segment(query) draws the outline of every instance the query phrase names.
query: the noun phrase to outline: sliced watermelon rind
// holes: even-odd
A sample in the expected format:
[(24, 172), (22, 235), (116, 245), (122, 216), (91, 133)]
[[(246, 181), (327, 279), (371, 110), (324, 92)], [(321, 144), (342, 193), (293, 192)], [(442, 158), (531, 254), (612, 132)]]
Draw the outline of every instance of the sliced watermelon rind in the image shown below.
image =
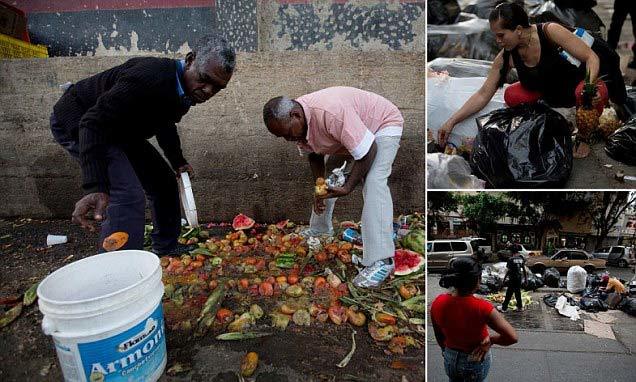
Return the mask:
[(255, 222), (254, 220), (243, 214), (239, 214), (233, 219), (232, 226), (235, 230), (243, 230), (252, 228), (254, 226)]
[(416, 252), (408, 250), (396, 250), (394, 262), (395, 264), (395, 269), (394, 274), (397, 276), (402, 276), (410, 274), (419, 271), (424, 265), (425, 261), (423, 256)]

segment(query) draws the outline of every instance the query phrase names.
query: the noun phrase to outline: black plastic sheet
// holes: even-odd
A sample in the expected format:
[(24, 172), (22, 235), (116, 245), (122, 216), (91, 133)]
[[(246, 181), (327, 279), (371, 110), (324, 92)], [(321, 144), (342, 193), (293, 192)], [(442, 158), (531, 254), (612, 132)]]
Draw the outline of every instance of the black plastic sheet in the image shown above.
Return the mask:
[(522, 284), (522, 289), (526, 290), (527, 291), (533, 291), (537, 289), (542, 287), (544, 284), (542, 280), (532, 273), (529, 273), (527, 279)]
[(470, 162), (474, 175), (488, 182), (493, 188), (524, 188), (561, 186), (568, 180), (573, 166), (572, 143), (569, 123), (562, 115), (542, 103), (529, 105), (522, 105), (512, 108), (499, 109), (477, 118), (479, 131), (474, 143)]
[[(473, 0), (461, 2), (463, 6), (462, 11), (464, 12), (474, 14), (483, 19), (488, 19), (491, 12), (498, 4), (506, 2), (512, 2), (507, 0)], [(524, 5), (524, 0), (517, 0), (513, 2), (515, 2), (522, 6)]]
[(435, 25), (453, 24), (457, 22), (461, 10), (457, 0), (429, 0), (427, 3), (427, 23)]
[(598, 298), (586, 297), (582, 297), (579, 303), (580, 308), (588, 312), (598, 312), (607, 311), (609, 308), (605, 302)]
[(427, 26), (427, 60), (433, 60), (439, 57), (444, 57), (453, 58), (458, 57), (485, 60), (493, 60), (500, 50), (496, 42), (495, 36), (491, 33), (488, 21), (481, 19), (474, 15), (462, 14), (457, 23), (450, 25), (434, 25), (429, 23)]
[(636, 316), (636, 298), (624, 298), (621, 302), (617, 307), (624, 312), (633, 316)]
[(636, 165), (636, 117), (635, 117), (608, 137), (605, 149), (606, 153), (612, 158), (629, 165)]
[(531, 23), (557, 22), (572, 27), (581, 27), (591, 32), (600, 38), (600, 32), (606, 27), (596, 12), (590, 7), (585, 8), (581, 6), (575, 8), (569, 7), (562, 7), (556, 4), (555, 1), (535, 0), (525, 0), (526, 9), (528, 13)]
[(545, 285), (552, 288), (556, 288), (559, 287), (560, 275), (559, 271), (556, 268), (552, 267), (547, 269), (546, 269), (543, 275), (543, 281)]

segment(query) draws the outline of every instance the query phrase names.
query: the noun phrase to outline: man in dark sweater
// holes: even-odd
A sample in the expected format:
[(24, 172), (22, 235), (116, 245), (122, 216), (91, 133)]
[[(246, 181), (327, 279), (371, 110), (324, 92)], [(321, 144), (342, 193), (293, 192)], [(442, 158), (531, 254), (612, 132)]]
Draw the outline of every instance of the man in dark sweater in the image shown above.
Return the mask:
[(508, 305), (514, 293), (517, 303), (517, 310), (522, 311), (523, 307), (521, 293), (521, 287), (524, 282), (527, 282), (527, 273), (525, 267), (525, 260), (519, 253), (520, 245), (516, 244), (511, 247), (512, 255), (507, 262), (507, 272), (504, 278), (504, 284), (507, 280), (508, 285), (503, 305), (497, 307), (497, 309), (503, 312), (507, 312)]
[[(54, 138), (81, 164), (82, 186), (85, 196), (76, 203), (73, 213), (73, 221), (90, 230), (95, 230), (95, 222), (88, 216), (91, 211), (95, 221), (102, 221), (99, 244), (113, 232), (124, 231), (130, 235), (124, 249), (143, 249), (145, 202), (147, 196), (151, 207), (154, 229), (152, 233), (153, 249), (157, 254), (168, 254), (176, 248), (180, 228), (181, 216), (176, 176), (185, 171), (193, 174), (192, 168), (183, 156), (176, 125), (192, 106), (204, 102), (226, 87), (233, 73), (236, 53), (224, 38), (212, 35), (203, 38), (191, 53), (187, 54), (185, 60), (151, 57), (133, 58), (122, 64), (71, 85), (54, 107), (51, 117), (51, 127)], [(170, 166), (147, 140), (154, 135)]]

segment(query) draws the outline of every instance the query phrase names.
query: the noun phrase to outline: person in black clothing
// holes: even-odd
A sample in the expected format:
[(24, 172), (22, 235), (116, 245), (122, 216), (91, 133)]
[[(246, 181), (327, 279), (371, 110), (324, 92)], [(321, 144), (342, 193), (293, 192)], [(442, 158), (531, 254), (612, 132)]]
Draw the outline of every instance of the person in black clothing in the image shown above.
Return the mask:
[[(636, 38), (636, 21), (634, 20), (636, 17), (636, 1), (632, 0), (615, 0), (614, 3), (613, 12), (609, 30), (608, 31), (608, 45), (614, 50), (617, 48), (624, 22), (628, 14), (630, 15), (631, 19), (633, 36)], [(633, 56), (631, 62), (629, 62), (628, 67), (632, 69), (636, 69), (636, 43), (632, 47)]]
[[(181, 215), (176, 177), (186, 171), (193, 175), (193, 169), (183, 156), (176, 125), (192, 106), (205, 102), (226, 87), (233, 73), (235, 64), (235, 52), (224, 38), (214, 35), (203, 37), (193, 51), (187, 54), (184, 60), (154, 57), (138, 57), (69, 86), (54, 107), (51, 117), (51, 128), (54, 138), (80, 163), (84, 196), (76, 203), (71, 220), (92, 231), (95, 230), (95, 221), (102, 221), (99, 243), (105, 238), (114, 232), (123, 231), (129, 233), (129, 239), (123, 249), (143, 249), (145, 202), (147, 197), (151, 207), (154, 229), (151, 235), (153, 251), (158, 254), (168, 254), (175, 250), (180, 229)], [(170, 165), (147, 140), (154, 136)]]
[(521, 287), (523, 283), (527, 281), (527, 273), (525, 267), (525, 259), (518, 253), (518, 245), (514, 245), (512, 251), (512, 255), (507, 262), (507, 272), (504, 278), (504, 283), (508, 282), (505, 299), (502, 306), (497, 307), (503, 312), (507, 311), (508, 305), (511, 300), (513, 293), (514, 293), (517, 303), (517, 308), (519, 312), (523, 309), (521, 294)]
[(502, 49), (495, 59), (484, 83), (479, 90), (468, 99), (465, 104), (442, 125), (438, 132), (438, 140), (440, 145), (444, 146), (455, 125), (483, 109), (493, 97), (499, 87), (503, 86), (510, 68), (516, 68), (520, 82), (509, 86), (503, 94), (508, 106), (514, 106), (518, 104), (535, 102), (541, 99), (552, 107), (573, 107), (576, 103), (575, 89), (584, 79), (588, 70), (593, 83), (602, 76), (604, 83), (599, 82), (598, 96), (605, 102), (604, 91), (606, 82), (609, 98), (621, 110), (627, 99), (626, 91), (619, 64), (619, 57), (603, 40), (594, 38), (586, 33), (582, 35), (594, 42), (590, 46), (566, 27), (556, 23), (530, 24), (524, 8), (515, 3), (502, 3), (492, 11), (489, 18), (491, 31), (495, 34), (497, 43)]

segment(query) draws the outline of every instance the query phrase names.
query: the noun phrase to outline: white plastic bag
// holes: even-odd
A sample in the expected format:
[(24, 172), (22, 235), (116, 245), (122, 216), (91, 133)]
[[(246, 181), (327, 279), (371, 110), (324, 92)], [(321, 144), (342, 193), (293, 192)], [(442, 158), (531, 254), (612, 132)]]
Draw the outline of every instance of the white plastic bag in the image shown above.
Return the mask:
[(427, 154), (427, 184), (430, 189), (481, 189), (485, 188), (485, 181), (481, 180), (473, 175), (471, 175), (471, 170), (470, 166), (466, 160), (460, 156), (456, 155), (448, 155), (440, 153)]
[(576, 321), (581, 318), (578, 312), (578, 307), (570, 305), (567, 300), (566, 296), (562, 295), (558, 299), (555, 305), (555, 309), (562, 315), (570, 318), (571, 320)]
[[(482, 86), (486, 79), (485, 77), (474, 77), (456, 78), (444, 75), (436, 75), (427, 78), (427, 126), (436, 141), (438, 137), (438, 130), (448, 119), (454, 113)], [(491, 111), (505, 107), (505, 103), (503, 97), (503, 89), (498, 89), (491, 101), (479, 112), (460, 123), (455, 126), (448, 140), (457, 147), (461, 146), (463, 137), (473, 138), (477, 135), (478, 129), (475, 119), (478, 115), (486, 114)]]
[(584, 290), (586, 285), (587, 276), (587, 272), (582, 267), (578, 266), (573, 266), (568, 269), (567, 276), (567, 290), (571, 293), (578, 293)]

